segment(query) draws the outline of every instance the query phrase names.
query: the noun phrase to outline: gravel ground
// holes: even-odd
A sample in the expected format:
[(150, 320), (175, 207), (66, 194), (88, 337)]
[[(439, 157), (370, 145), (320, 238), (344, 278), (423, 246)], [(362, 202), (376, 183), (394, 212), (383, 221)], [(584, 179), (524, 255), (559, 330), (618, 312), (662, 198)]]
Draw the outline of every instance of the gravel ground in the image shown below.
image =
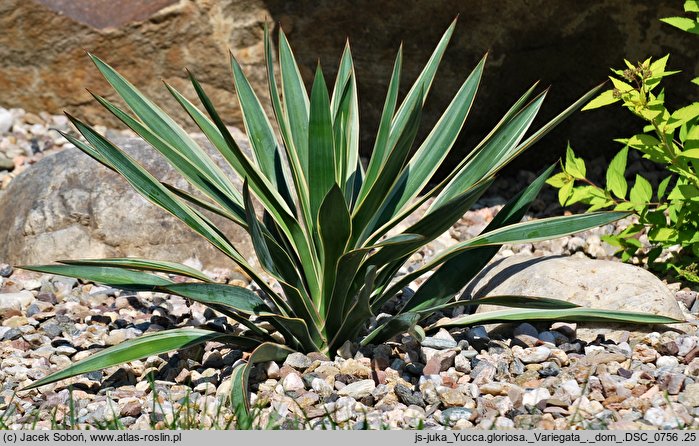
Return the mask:
[[(650, 334), (637, 343), (598, 341), (589, 344), (576, 339), (574, 324), (537, 325), (521, 324), (508, 339), (490, 339), (483, 327), (438, 332), (421, 343), (409, 336), (359, 350), (347, 343), (333, 359), (317, 354), (293, 354), (283, 363), (260, 364), (252, 372), (253, 404), (260, 407), (255, 422), (260, 426), (327, 428), (336, 425), (346, 428), (541, 428), (545, 429), (590, 428), (629, 429), (699, 427), (699, 337), (671, 332)], [(106, 347), (143, 334), (177, 326), (219, 325), (233, 323), (200, 305), (175, 296), (143, 292), (132, 294), (63, 278), (24, 272), (3, 265), (0, 291), (4, 294), (0, 332), (0, 411), (4, 424), (13, 429), (34, 424), (43, 429), (68, 420), (70, 412), (68, 384), (73, 384), (74, 414), (77, 424), (104, 425), (116, 418), (123, 427), (138, 429), (169, 426), (186, 409), (198, 427), (226, 427), (233, 417), (226, 404), (232, 368), (246, 353), (215, 343), (173, 354), (164, 354), (24, 392), (17, 389)], [(544, 254), (602, 255), (603, 245), (588, 242), (600, 236), (592, 233), (516, 249)], [(207, 271), (218, 281), (250, 286), (244, 275), (232, 270)], [(698, 293), (670, 284), (683, 308), (693, 307)], [(470, 222), (495, 211), (490, 207), (468, 213), (461, 222)], [(472, 230), (471, 222), (455, 226), (450, 235)], [(428, 246), (419, 255), (427, 258), (437, 246)], [(513, 255), (514, 247), (504, 247), (498, 255)]]
[[(699, 336), (673, 333), (651, 333), (638, 343), (598, 341), (589, 344), (576, 339), (573, 324), (538, 325), (520, 324), (506, 339), (490, 339), (483, 327), (438, 332), (420, 343), (409, 335), (381, 345), (358, 349), (348, 343), (334, 356), (292, 354), (284, 363), (265, 363), (254, 368), (251, 379), (257, 426), (322, 429), (338, 425), (343, 428), (522, 428), (561, 429), (577, 428), (654, 429), (699, 427)], [(104, 426), (116, 419), (121, 426), (134, 429), (157, 427), (227, 427), (233, 418), (225, 399), (230, 390), (230, 372), (247, 353), (215, 342), (176, 353), (160, 355), (27, 391), (17, 390), (108, 345), (171, 327), (235, 324), (200, 305), (175, 296), (144, 292), (132, 294), (64, 278), (25, 272), (0, 264), (0, 384), (0, 426), (50, 428), (72, 419), (84, 426)], [(68, 145), (46, 127), (67, 127), (63, 117), (0, 110), (0, 188), (6, 188), (13, 177), (43, 157)], [(476, 235), (485, 227), (517, 185), (534, 178), (532, 173), (520, 171), (514, 179), (506, 179), (444, 235), (414, 255), (402, 273), (421, 264), (442, 248)], [(614, 251), (599, 238), (629, 222), (620, 222), (591, 231), (542, 243), (503, 247), (495, 258), (522, 254), (579, 256), (609, 259)], [(675, 283), (667, 284), (685, 310), (699, 313), (698, 292)], [(555, 204), (555, 191), (549, 191), (533, 205), (531, 218), (563, 212)], [(222, 269), (206, 272), (217, 281), (253, 287), (240, 272)], [(10, 133), (2, 127), (9, 113), (13, 119)]]

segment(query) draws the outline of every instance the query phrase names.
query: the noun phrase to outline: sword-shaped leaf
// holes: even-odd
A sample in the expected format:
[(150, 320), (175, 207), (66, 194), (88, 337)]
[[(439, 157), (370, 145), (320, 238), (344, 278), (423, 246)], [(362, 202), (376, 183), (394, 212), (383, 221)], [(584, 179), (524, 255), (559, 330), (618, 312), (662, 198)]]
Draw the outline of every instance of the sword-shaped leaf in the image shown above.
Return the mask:
[[(250, 406), (248, 381), (251, 368), (256, 364), (271, 361), (281, 361), (294, 351), (285, 346), (278, 344), (266, 342), (259, 345), (251, 354), (247, 362), (236, 366), (232, 372), (231, 399), (233, 406), (241, 410), (237, 413), (239, 423), (248, 419)], [(244, 417), (244, 420), (239, 419)]]
[(311, 94), (309, 122), (308, 153), (308, 176), (310, 199), (311, 216), (317, 216), (323, 200), (335, 182), (335, 154), (332, 122), (328, 92), (320, 65), (318, 64)]
[(169, 330), (141, 336), (121, 343), (98, 352), (60, 371), (39, 380), (24, 388), (26, 390), (38, 387), (64, 379), (147, 357), (193, 346), (207, 341), (224, 340), (242, 348), (250, 348), (260, 344), (256, 340), (208, 330), (184, 328)]
[(114, 267), (148, 271), (154, 271), (194, 278), (206, 282), (213, 282), (210, 278), (201, 272), (189, 266), (173, 262), (148, 260), (146, 259), (128, 257), (128, 258), (83, 259), (79, 260), (59, 260), (58, 262), (66, 265), (89, 266), (95, 266)]
[(686, 322), (674, 318), (646, 313), (611, 310), (594, 309), (578, 307), (564, 310), (522, 309), (510, 309), (479, 313), (460, 317), (447, 321), (437, 323), (429, 328), (434, 329), (442, 327), (467, 326), (485, 323), (493, 323), (527, 321), (527, 322), (538, 321), (585, 322), (613, 322), (637, 324), (670, 324)]
[(30, 266), (21, 266), (20, 268), (38, 272), (76, 278), (121, 288), (151, 290), (157, 287), (173, 284), (171, 280), (158, 276), (139, 271), (135, 271), (118, 267), (97, 266), (85, 265), (34, 265)]

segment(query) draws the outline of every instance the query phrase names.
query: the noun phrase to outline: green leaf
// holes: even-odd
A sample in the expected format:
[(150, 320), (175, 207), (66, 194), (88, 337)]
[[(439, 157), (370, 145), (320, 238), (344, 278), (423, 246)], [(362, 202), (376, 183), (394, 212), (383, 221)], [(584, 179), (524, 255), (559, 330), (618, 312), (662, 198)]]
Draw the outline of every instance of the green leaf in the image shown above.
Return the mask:
[(399, 334), (408, 332), (412, 330), (420, 320), (420, 314), (416, 313), (403, 313), (387, 319), (388, 321), (379, 326), (362, 339), (361, 344), (362, 346), (367, 345), (370, 343), (379, 344), (386, 341)]
[(694, 102), (694, 103), (679, 109), (673, 112), (666, 124), (666, 129), (670, 130), (675, 129), (683, 125), (699, 116), (699, 102)]
[(369, 302), (371, 294), (374, 288), (374, 281), (376, 277), (376, 267), (370, 266), (367, 270), (363, 278), (363, 285), (356, 299), (348, 310), (344, 314), (344, 318), (339, 329), (329, 344), (330, 352), (341, 346), (345, 339), (354, 339), (356, 336), (373, 315)]
[(576, 157), (570, 145), (568, 144), (566, 151), (565, 171), (576, 179), (585, 179), (586, 175), (586, 169), (585, 164), (583, 159)]
[(600, 94), (584, 106), (581, 110), (584, 111), (602, 107), (615, 103), (622, 99), (619, 97), (615, 97), (613, 90), (606, 90)]
[(290, 209), (294, 209), (294, 204), (281, 162), (282, 156), (274, 131), (258, 98), (248, 81), (235, 57), (231, 56), (231, 61), (234, 83), (247, 135), (254, 154), (254, 159), (261, 172), (280, 193)]
[(191, 267), (173, 262), (161, 261), (156, 261), (132, 257), (127, 258), (86, 259), (76, 260), (59, 260), (58, 262), (66, 265), (87, 266), (95, 266), (114, 267), (148, 271), (154, 271), (183, 276), (201, 280), (205, 282), (213, 282), (210, 278), (201, 272)]
[(628, 152), (628, 146), (625, 146), (612, 160), (610, 163), (606, 173), (606, 183), (607, 189), (611, 191), (618, 199), (625, 199), (628, 187), (627, 182), (624, 176), (626, 168)]
[(188, 298), (201, 303), (209, 305), (221, 305), (249, 315), (256, 315), (272, 311), (256, 293), (246, 288), (231, 285), (212, 283), (207, 284), (199, 283), (185, 283), (183, 284), (171, 284), (158, 287), (158, 291), (164, 292)]
[(342, 255), (346, 252), (352, 229), (350, 215), (342, 192), (337, 185), (333, 185), (325, 197), (319, 210), (318, 227), (322, 249), (323, 285), (324, 294), (316, 304), (322, 315), (332, 311), (338, 311), (338, 309), (328, 307), (336, 276), (338, 263)]
[(563, 300), (550, 298), (531, 296), (507, 295), (497, 295), (480, 298), (465, 300), (461, 300), (424, 309), (417, 309), (413, 310), (425, 315), (429, 315), (437, 311), (459, 306), (497, 305), (518, 308), (555, 309), (560, 309), (577, 308), (579, 305)]
[(88, 54), (98, 69), (119, 95), (145, 126), (182, 156), (187, 159), (199, 169), (207, 174), (210, 179), (226, 188), (229, 193), (233, 193), (234, 188), (223, 172), (190, 136), (171, 118), (167, 114), (148, 99), (137, 89), (115, 70), (96, 56)]
[(681, 17), (670, 17), (666, 18), (660, 18), (661, 21), (687, 32), (695, 34), (699, 34), (699, 23), (695, 20), (689, 18)]
[[(352, 222), (355, 238), (371, 230), (367, 227), (373, 218), (377, 217), (377, 211), (386, 197), (394, 186), (398, 177), (408, 158), (419, 127), (422, 105), (420, 101), (415, 101), (409, 120), (403, 128), (403, 132), (400, 137), (390, 149), (389, 155), (381, 167), (377, 178), (371, 186), (370, 190), (362, 196), (362, 190), (358, 199), (356, 208), (352, 218)], [(364, 190), (369, 188), (369, 183), (363, 183)]]
[(550, 177), (546, 182), (546, 183), (556, 188), (560, 188), (573, 180), (569, 175), (564, 172), (560, 172)]
[(302, 171), (307, 173), (309, 158), (308, 150), (309, 126), (309, 101), (305, 87), (292, 51), (284, 32), (280, 29), (279, 36), (279, 62), (282, 84), (283, 107), (285, 119), (289, 125), (289, 131)]
[(526, 132), (538, 113), (545, 97), (545, 92), (536, 97), (520, 111), (513, 116), (495, 133), (489, 139), (475, 154), (469, 154), (453, 171), (444, 189), (437, 197), (431, 206), (433, 208), (443, 203), (450, 198), (484, 178), (492, 175), (513, 156)]
[(138, 289), (151, 290), (157, 287), (173, 284), (173, 282), (167, 279), (147, 273), (116, 267), (81, 265), (42, 265), (20, 266), (20, 268), (33, 271), (76, 278), (116, 287), (134, 289)]
[(480, 246), (496, 245), (508, 243), (530, 243), (568, 235), (587, 230), (599, 226), (605, 225), (629, 215), (627, 212), (596, 212), (576, 215), (546, 218), (513, 224), (496, 229), (455, 245), (444, 250), (415, 272), (421, 271), (423, 273), (465, 251)]
[(699, 0), (685, 0), (684, 4), (684, 8), (685, 12), (688, 12), (699, 13)]
[(482, 74), (485, 61), (484, 57), (468, 77), (438, 122), (427, 137), (419, 147), (395, 183), (377, 215), (372, 221), (365, 232), (359, 240), (369, 239), (370, 233), (379, 228), (388, 221), (423, 189), (444, 159), (453, 145), (465, 121), (474, 99)]
[(250, 411), (249, 388), (248, 380), (251, 368), (256, 364), (271, 361), (281, 361), (294, 351), (287, 347), (279, 344), (266, 342), (259, 345), (251, 354), (246, 363), (236, 366), (233, 370), (231, 378), (232, 382), (231, 389), (231, 400), (233, 407), (236, 407), (237, 411), (238, 422), (249, 422)]
[(697, 149), (692, 149), (686, 150), (678, 154), (679, 157), (691, 159), (699, 159), (699, 148), (695, 148)]
[(311, 95), (309, 126), (309, 140), (308, 179), (309, 183), (311, 216), (316, 216), (323, 200), (335, 182), (334, 140), (328, 92), (320, 65), (318, 65), (316, 72)]
[(362, 191), (365, 195), (370, 190), (374, 182), (378, 177), (378, 173), (386, 158), (388, 153), (388, 148), (387, 143), (391, 128), (391, 124), (397, 101), (399, 90), (401, 66), (402, 66), (402, 43), (398, 51), (394, 64), (392, 74), (383, 108), (380, 122), (372, 154), (367, 169), (364, 184), (357, 199), (363, 198)]
[(635, 183), (630, 192), (630, 201), (635, 204), (645, 204), (650, 202), (652, 197), (652, 188), (649, 182), (644, 178), (638, 174), (636, 176)]
[(566, 206), (573, 193), (574, 182), (571, 181), (565, 184), (559, 189), (558, 194), (559, 203), (563, 206)]
[(664, 197), (668, 187), (669, 183), (673, 176), (669, 176), (660, 182), (660, 183), (658, 187), (657, 194), (659, 200), (660, 200)]
[(60, 371), (39, 380), (24, 388), (26, 390), (38, 387), (74, 376), (102, 369), (127, 362), (192, 346), (208, 341), (219, 340), (226, 340), (243, 348), (249, 348), (259, 344), (256, 340), (208, 330), (184, 328), (164, 331), (146, 335), (123, 342), (94, 354)]
[[(444, 304), (449, 300), (485, 266), (500, 249), (499, 245), (482, 247), (462, 253), (445, 262), (419, 287), (414, 295), (406, 304), (403, 311), (407, 311)], [(548, 168), (528, 186), (514, 197), (497, 213), (493, 219), (482, 232), (487, 233), (498, 228), (519, 222), (523, 217), (541, 190), (546, 180), (556, 167), (553, 165)], [(410, 283), (416, 277), (409, 273), (404, 279), (400, 280), (384, 294), (385, 298), (389, 298), (396, 294), (402, 287)]]
[(556, 310), (524, 309), (490, 311), (456, 318), (448, 321), (435, 323), (430, 329), (446, 327), (467, 326), (485, 323), (529, 321), (594, 322), (615, 322), (637, 324), (667, 324), (680, 323), (684, 321), (665, 316), (655, 315), (647, 313), (630, 312), (615, 310), (606, 310), (583, 308), (572, 308), (574, 309)]

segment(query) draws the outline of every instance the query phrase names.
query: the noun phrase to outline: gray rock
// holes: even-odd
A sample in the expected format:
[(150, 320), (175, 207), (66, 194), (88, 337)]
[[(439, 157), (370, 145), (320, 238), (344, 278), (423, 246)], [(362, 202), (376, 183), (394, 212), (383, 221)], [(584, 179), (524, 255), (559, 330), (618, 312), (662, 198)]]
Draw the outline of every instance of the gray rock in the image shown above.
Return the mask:
[(536, 338), (539, 334), (537, 329), (532, 325), (528, 323), (522, 323), (515, 327), (513, 331), (513, 336), (526, 335)]
[(475, 410), (461, 407), (453, 407), (447, 409), (443, 411), (441, 415), (443, 420), (443, 424), (449, 426), (454, 424), (460, 420), (469, 420), (474, 416), (474, 411)]
[(299, 370), (308, 368), (312, 362), (307, 356), (302, 353), (295, 352), (289, 355), (284, 362), (284, 364)]
[(373, 379), (365, 379), (347, 385), (338, 391), (339, 396), (349, 396), (356, 399), (360, 399), (367, 396), (371, 394), (375, 387), (376, 387)]
[(422, 396), (419, 392), (414, 392), (406, 386), (401, 384), (397, 384), (394, 388), (394, 392), (398, 397), (401, 402), (409, 406), (414, 405), (421, 407), (425, 407), (425, 403)]
[(457, 346), (457, 342), (454, 340), (435, 338), (437, 337), (425, 337), (421, 343), (422, 346), (431, 348), (441, 350), (452, 348), (454, 348)]
[(10, 264), (0, 263), (0, 276), (3, 277), (9, 277), (11, 276), (13, 272), (13, 268)]
[(24, 290), (14, 293), (4, 293), (0, 294), (0, 312), (2, 312), (13, 309), (16, 310), (21, 310), (27, 308), (34, 300), (34, 295), (29, 291)]
[(540, 363), (544, 361), (550, 357), (551, 351), (548, 347), (542, 346), (534, 347), (519, 350), (518, 346), (516, 351), (513, 349), (514, 356), (519, 359), (525, 364), (534, 363)]
[(679, 398), (679, 401), (683, 403), (692, 407), (699, 407), (699, 383), (694, 384), (687, 385), (682, 394)]
[[(229, 264), (228, 258), (177, 219), (140, 196), (124, 179), (76, 149), (67, 149), (57, 154), (44, 158), (12, 181), (6, 192), (0, 196), (0, 208), (12, 212), (0, 212), (0, 233), (15, 235), (0, 245), (0, 259), (12, 264), (27, 264), (48, 263), (58, 259), (91, 258), (135, 256), (153, 259), (179, 261), (195, 256), (206, 266), (217, 266)], [(119, 137), (114, 143), (137, 159), (157, 178), (181, 188), (192, 190), (174, 169), (170, 167), (156, 151), (140, 139)], [(237, 225), (213, 215), (212, 220), (247, 259), (253, 254), (248, 235)], [(235, 130), (234, 136), (242, 145), (241, 133)], [(242, 187), (241, 182), (228, 173), (237, 187)], [(221, 156), (215, 156), (219, 163), (224, 164)]]
[[(492, 295), (519, 295), (549, 297), (565, 300), (585, 307), (621, 311), (633, 311), (667, 316), (683, 320), (683, 315), (674, 296), (662, 282), (650, 272), (635, 266), (618, 262), (595, 260), (583, 258), (550, 256), (541, 257), (513, 256), (491, 263), (467, 286), (462, 299), (477, 298)], [(577, 337), (586, 341), (593, 341), (599, 333), (617, 342), (628, 330), (634, 339), (653, 331), (663, 331), (664, 327), (617, 324), (587, 324), (578, 324)], [(478, 312), (493, 311), (502, 307), (480, 305)], [(669, 327), (686, 331), (692, 330), (687, 324), (674, 324)]]
[(13, 160), (6, 157), (2, 155), (0, 155), (0, 171), (5, 170), (13, 170), (14, 168), (14, 164)]
[(0, 134), (9, 132), (13, 125), (14, 120), (13, 115), (10, 111), (4, 108), (0, 107)]

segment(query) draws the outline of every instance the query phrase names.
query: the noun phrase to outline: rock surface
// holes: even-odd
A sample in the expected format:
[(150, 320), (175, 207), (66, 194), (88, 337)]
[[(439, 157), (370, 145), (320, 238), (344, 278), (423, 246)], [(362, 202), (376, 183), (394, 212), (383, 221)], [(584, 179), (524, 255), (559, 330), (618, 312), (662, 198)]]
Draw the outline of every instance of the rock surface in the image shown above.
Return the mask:
[[(662, 282), (650, 272), (636, 266), (616, 262), (575, 257), (547, 256), (542, 257), (512, 256), (494, 262), (483, 270), (467, 287), (462, 298), (495, 295), (512, 295), (535, 296), (560, 299), (591, 308), (649, 313), (684, 319), (683, 314), (674, 296)], [(646, 327), (598, 324), (578, 324), (577, 338), (591, 342), (599, 333), (616, 340), (627, 330), (631, 330), (631, 336), (642, 336), (658, 327)], [(480, 306), (476, 312), (484, 312), (504, 308), (493, 306)], [(688, 329), (683, 323), (672, 326), (681, 329)]]
[[(481, 91), (468, 125), (469, 131), (455, 149), (459, 155), (473, 147), (474, 138), (487, 133), (512, 102), (536, 80), (555, 87), (542, 112), (553, 116), (606, 77), (608, 67), (619, 67), (624, 57), (634, 62), (652, 55), (673, 54), (670, 63), (688, 80), (697, 70), (697, 56), (694, 38), (659, 22), (658, 18), (681, 14), (681, 2), (653, 2), (633, 3), (603, 0), (581, 6), (576, 0), (516, 2), (496, 4), (480, 0), (414, 1), (408, 9), (400, 2), (342, 1), (292, 2), (281, 0), (154, 0), (149, 2), (88, 0), (99, 5), (86, 13), (78, 10), (86, 1), (47, 0), (36, 1), (6, 0), (0, 6), (0, 85), (4, 85), (0, 105), (59, 113), (65, 108), (105, 124), (110, 116), (85, 92), (86, 87), (103, 94), (112, 92), (85, 55), (85, 49), (106, 59), (156, 101), (181, 118), (186, 118), (161, 83), (161, 78), (179, 88), (190, 88), (183, 67), (192, 68), (227, 121), (239, 126), (242, 119), (232, 93), (227, 51), (231, 49), (245, 68), (257, 93), (266, 97), (262, 36), (264, 20), (283, 26), (289, 37), (305, 80), (311, 82), (317, 58), (321, 58), (328, 79), (334, 78), (337, 62), (347, 36), (351, 40), (362, 95), (361, 128), (376, 129), (398, 43), (405, 41), (404, 71), (405, 87), (417, 76), (446, 26), (459, 14), (459, 22), (425, 114), (425, 121), (435, 122), (463, 80), (487, 50), (490, 54)], [(602, 154), (617, 146), (610, 139), (626, 132), (618, 127), (626, 121), (631, 132), (637, 125), (633, 119), (611, 110), (599, 112), (600, 119), (579, 118), (547, 144), (556, 155), (541, 157), (541, 149), (531, 153), (529, 161), (548, 162), (559, 156), (567, 138)], [(685, 96), (693, 94), (690, 83), (678, 81), (673, 91)], [(371, 142), (371, 132), (364, 132), (365, 143)]]
[[(144, 199), (123, 179), (73, 147), (44, 159), (15, 179), (0, 197), (0, 233), (11, 235), (6, 243), (0, 244), (0, 259), (9, 264), (29, 264), (46, 263), (61, 259), (137, 256), (153, 259), (181, 261), (195, 256), (206, 267), (218, 267), (230, 264), (228, 259), (206, 241), (174, 217)], [(114, 141), (138, 160), (159, 179), (184, 189), (187, 185), (156, 151), (139, 139), (122, 137)], [(215, 215), (212, 220), (246, 257), (253, 253), (248, 237), (242, 228)], [(244, 143), (239, 131), (234, 131), (234, 136), (240, 143)]]

